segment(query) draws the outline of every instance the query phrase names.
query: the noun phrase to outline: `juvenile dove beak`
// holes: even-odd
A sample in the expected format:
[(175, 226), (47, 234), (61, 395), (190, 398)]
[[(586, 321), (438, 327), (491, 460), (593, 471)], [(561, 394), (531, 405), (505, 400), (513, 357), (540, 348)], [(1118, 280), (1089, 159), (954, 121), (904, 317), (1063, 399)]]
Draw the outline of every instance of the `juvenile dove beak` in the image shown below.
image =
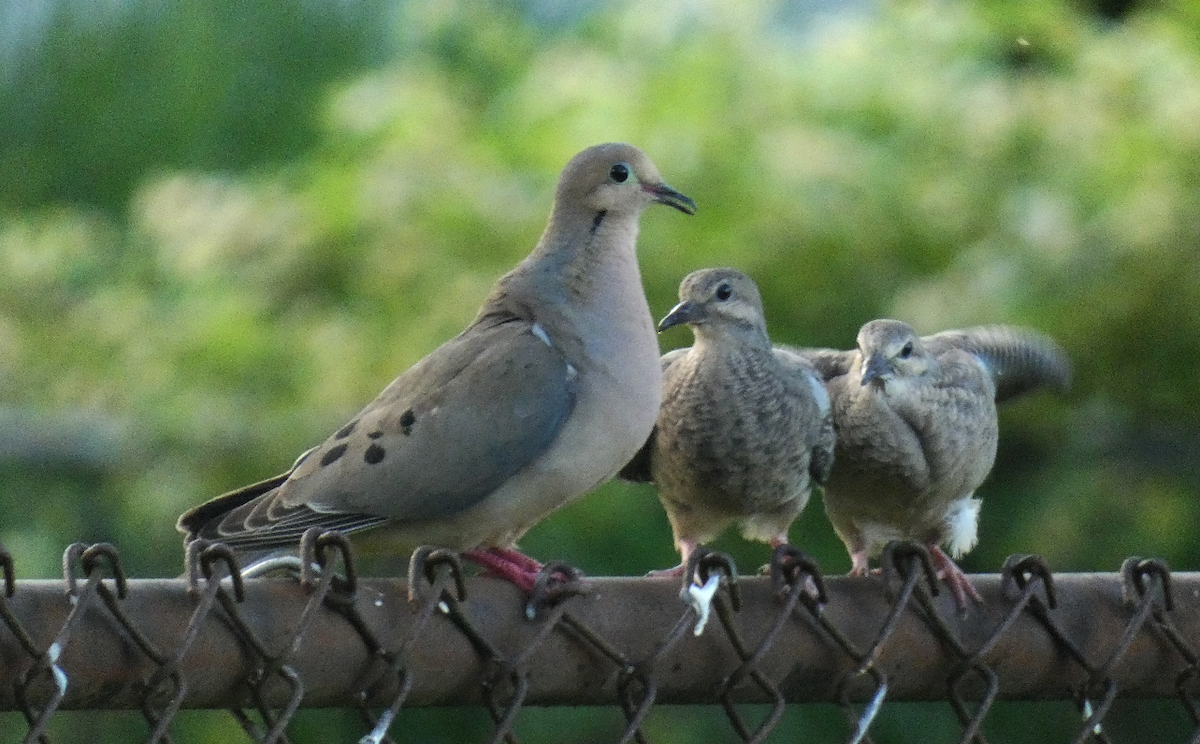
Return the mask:
[(861, 385), (866, 386), (874, 380), (886, 378), (891, 370), (891, 364), (888, 358), (882, 354), (871, 354), (865, 361), (864, 367), (861, 380)]
[(678, 325), (690, 323), (698, 318), (697, 305), (686, 301), (678, 304), (659, 322), (657, 329), (660, 333)]

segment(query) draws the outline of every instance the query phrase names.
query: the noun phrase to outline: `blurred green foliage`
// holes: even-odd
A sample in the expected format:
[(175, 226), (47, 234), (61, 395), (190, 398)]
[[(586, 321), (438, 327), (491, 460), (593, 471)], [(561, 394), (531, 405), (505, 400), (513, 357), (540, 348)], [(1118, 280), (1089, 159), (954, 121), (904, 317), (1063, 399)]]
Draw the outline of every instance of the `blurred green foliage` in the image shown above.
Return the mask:
[[(1122, 5), (1119, 22), (1064, 0), (965, 3), (899, 2), (842, 10), (764, 0), (739, 4), (618, 2), (552, 20), (544, 3), (352, 3), (319, 13), (303, 2), (264, 6), (175, 0), (158, 6), (134, 3), (97, 20), (63, 3), (36, 48), (0, 75), (0, 541), (14, 552), (21, 577), (54, 576), (61, 549), (72, 540), (115, 542), (134, 576), (174, 575), (182, 563), (173, 519), (191, 504), (278, 471), (348, 418), (395, 375), (464, 327), (495, 278), (531, 249), (543, 226), (558, 169), (580, 148), (619, 139), (643, 146), (670, 182), (701, 204), (694, 219), (651, 210), (642, 222), (641, 263), (653, 309), (667, 311), (681, 276), (702, 265), (737, 265), (760, 281), (772, 336), (781, 343), (848, 347), (866, 319), (899, 316), (926, 332), (987, 321), (1028, 324), (1058, 337), (1076, 362), (1076, 387), (1066, 400), (1041, 395), (1005, 408), (998, 466), (985, 486), (980, 547), (963, 562), (967, 570), (996, 571), (1008, 553), (1042, 553), (1056, 570), (1113, 571), (1128, 554), (1165, 556), (1179, 570), (1200, 566), (1200, 398), (1191, 386), (1200, 348), (1200, 12), (1188, 1)], [(636, 574), (674, 563), (668, 525), (650, 488), (613, 483), (536, 527), (522, 544), (535, 557), (569, 561), (593, 575)], [(608, 740), (621, 727), (614, 714), (535, 711), (520, 730), (535, 742), (569, 726), (581, 740)], [(896, 742), (955, 727), (945, 706), (886, 707), (879, 733)], [(831, 572), (849, 563), (815, 500), (791, 534)], [(679, 716), (664, 708), (650, 717), (655, 741), (702, 740), (723, 729), (716, 710)], [(487, 730), (483, 717), (462, 723), (422, 710), (402, 720), (431, 739), (453, 740)], [(839, 715), (821, 706), (790, 710), (786, 729), (843, 731)], [(1028, 717), (1003, 706), (989, 718), (990, 735), (1031, 741)], [(768, 552), (730, 535), (717, 542), (750, 571)], [(195, 713), (194, 740), (225, 740), (233, 721)], [(296, 741), (333, 726), (334, 713), (309, 712)], [(1064, 707), (1044, 730), (1071, 730), (1074, 714)], [(1112, 721), (1137, 720), (1147, 709), (1125, 706)], [(83, 713), (59, 726), (95, 730)], [(690, 344), (686, 331), (674, 331), (663, 345)]]

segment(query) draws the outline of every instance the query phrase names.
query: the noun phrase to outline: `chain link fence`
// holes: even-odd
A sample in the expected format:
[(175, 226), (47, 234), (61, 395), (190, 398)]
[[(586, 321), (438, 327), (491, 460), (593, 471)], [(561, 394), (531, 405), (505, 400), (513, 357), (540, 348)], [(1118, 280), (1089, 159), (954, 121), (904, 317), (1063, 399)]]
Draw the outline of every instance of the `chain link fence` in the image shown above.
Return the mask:
[(182, 709), (228, 709), (253, 742), (285, 742), (287, 727), (301, 707), (343, 707), (361, 711), (362, 742), (389, 742), (406, 710), (431, 706), (484, 706), (495, 724), (489, 742), (515, 742), (514, 724), (526, 706), (618, 706), (627, 724), (614, 742), (646, 742), (643, 723), (654, 706), (685, 703), (720, 706), (739, 740), (761, 743), (776, 730), (789, 704), (835, 702), (846, 714), (844, 741), (867, 742), (881, 707), (897, 701), (946, 701), (960, 725), (960, 742), (985, 742), (981, 726), (997, 700), (1070, 700), (1079, 708), (1076, 742), (1109, 740), (1104, 721), (1117, 697), (1175, 699), (1191, 722), (1190, 742), (1199, 742), (1200, 574), (1171, 573), (1163, 561), (1128, 558), (1118, 574), (1053, 574), (1037, 556), (1012, 556), (999, 574), (971, 577), (985, 602), (962, 612), (939, 586), (924, 548), (907, 543), (888, 546), (880, 577), (826, 579), (808, 556), (785, 545), (775, 552), (768, 575), (742, 577), (725, 554), (699, 551), (690, 568), (698, 581), (720, 585), (712, 601), (713, 620), (697, 635), (698, 610), (680, 599), (680, 581), (652, 578), (581, 578), (560, 563), (546, 566), (531, 599), (503, 581), (466, 577), (456, 553), (425, 548), (413, 554), (407, 581), (358, 578), (349, 542), (340, 533), (311, 533), (301, 543), (300, 577), (244, 579), (229, 548), (199, 541), (188, 547), (184, 579), (127, 579), (112, 545), (71, 545), (64, 554), (64, 581), (16, 580), (12, 555), (0, 548), (4, 585), (0, 605), (0, 709), (24, 713), (23, 742), (48, 742), (47, 725), (62, 710), (140, 710), (147, 721), (145, 742), (171, 742), (171, 724)]

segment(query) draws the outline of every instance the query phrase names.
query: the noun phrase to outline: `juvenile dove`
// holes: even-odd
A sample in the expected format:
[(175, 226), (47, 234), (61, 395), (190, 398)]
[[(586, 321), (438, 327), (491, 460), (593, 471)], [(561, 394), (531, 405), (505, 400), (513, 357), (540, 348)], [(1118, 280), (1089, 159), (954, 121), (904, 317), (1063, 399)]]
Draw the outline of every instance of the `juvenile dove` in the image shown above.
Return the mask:
[(869, 559), (891, 540), (917, 541), (927, 546), (939, 574), (952, 590), (960, 608), (965, 608), (967, 596), (980, 601), (978, 593), (952, 559), (961, 557), (976, 544), (980, 501), (972, 496), (994, 465), (998, 436), (996, 404), (1046, 385), (1064, 391), (1070, 382), (1070, 366), (1064, 352), (1049, 338), (1029, 330), (1006, 326), (975, 327), (919, 337), (909, 325), (895, 320), (874, 320), (860, 328), (856, 351), (801, 350), (827, 380), (837, 433), (836, 464), (824, 490), (826, 512), (851, 556), (852, 574), (866, 575)]
[(776, 546), (788, 542), (788, 528), (808, 502), (812, 483), (823, 483), (829, 474), (834, 455), (834, 433), (829, 398), (819, 376), (801, 356), (773, 347), (767, 333), (759, 291), (752, 279), (734, 269), (720, 268), (695, 271), (683, 279), (679, 291), (680, 301), (659, 324), (660, 331), (686, 322), (694, 333), (695, 345), (663, 355), (663, 401), (652, 436), (637, 457), (621, 473), (628, 480), (654, 482), (671, 524), (676, 547), (681, 554), (681, 566), (660, 573), (679, 574), (698, 545), (713, 538), (731, 524), (740, 523), (744, 537)]
[(543, 517), (607, 481), (633, 456), (651, 431), (662, 393), (657, 341), (634, 253), (640, 214), (655, 202), (692, 214), (695, 202), (665, 184), (651, 160), (636, 147), (619, 143), (594, 146), (573, 157), (560, 176), (547, 226), (532, 254), (497, 281), (472, 324), (400, 375), (355, 417), (280, 476), (220, 496), (181, 515), (177, 526), (190, 540), (207, 537), (248, 553), (293, 546), (312, 525), (349, 532), (378, 527), (391, 550), (409, 552), (424, 544), (462, 550), (467, 558), (529, 590), (541, 565), (515, 550), (514, 542)]

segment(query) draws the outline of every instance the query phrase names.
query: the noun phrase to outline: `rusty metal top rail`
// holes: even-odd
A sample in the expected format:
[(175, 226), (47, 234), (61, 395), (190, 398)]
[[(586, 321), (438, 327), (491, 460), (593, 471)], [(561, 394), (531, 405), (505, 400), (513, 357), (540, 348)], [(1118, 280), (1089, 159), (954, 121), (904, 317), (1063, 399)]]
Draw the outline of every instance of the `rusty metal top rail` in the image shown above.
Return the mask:
[[(759, 741), (774, 728), (788, 703), (836, 702), (848, 712), (848, 741), (862, 740), (883, 701), (948, 700), (963, 726), (962, 741), (982, 740), (978, 728), (994, 700), (1074, 700), (1084, 712), (1078, 742), (1092, 736), (1115, 697), (1177, 697), (1200, 732), (1195, 700), (1200, 641), (1200, 573), (1171, 573), (1163, 562), (1131, 557), (1116, 574), (1053, 574), (1037, 556), (1013, 556), (1000, 574), (972, 576), (985, 602), (962, 613), (938, 587), (923, 547), (905, 544), (888, 546), (882, 576), (825, 579), (809, 557), (785, 545), (775, 553), (770, 576), (739, 577), (728, 556), (699, 552), (692, 568), (700, 580), (720, 576), (712, 623), (695, 636), (696, 610), (679, 599), (680, 581), (648, 578), (592, 578), (564, 585), (551, 580), (561, 566), (548, 565), (533, 599), (503, 581), (466, 577), (455, 553), (424, 549), (414, 554), (407, 580), (358, 578), (348, 541), (338, 533), (312, 534), (302, 544), (304, 574), (296, 578), (242, 579), (231, 552), (220, 544), (192, 543), (186, 579), (127, 579), (116, 551), (107, 544), (66, 550), (63, 581), (14, 581), (12, 556), (0, 551), (6, 588), (0, 603), (0, 709), (24, 711), (31, 727), (25, 741), (36, 741), (55, 711), (70, 709), (142, 709), (151, 725), (148, 741), (165, 740), (171, 719), (182, 708), (232, 708), (254, 740), (278, 741), (298, 707), (360, 707), (374, 730), (363, 741), (385, 741), (387, 728), (404, 707), (484, 704), (496, 720), (495, 742), (509, 737), (516, 713), (525, 705), (619, 705), (629, 721), (621, 741), (641, 740), (640, 722), (655, 703), (720, 703), (743, 741)], [(742, 703), (768, 703), (772, 712), (753, 729), (737, 710)]]

